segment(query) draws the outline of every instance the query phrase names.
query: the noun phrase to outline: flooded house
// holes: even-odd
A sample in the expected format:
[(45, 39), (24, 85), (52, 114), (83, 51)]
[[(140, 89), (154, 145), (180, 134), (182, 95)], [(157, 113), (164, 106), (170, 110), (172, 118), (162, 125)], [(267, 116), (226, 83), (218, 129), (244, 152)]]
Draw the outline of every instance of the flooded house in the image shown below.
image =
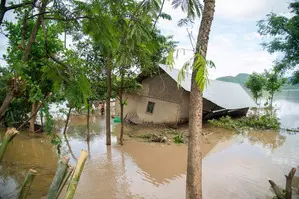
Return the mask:
[[(189, 102), (191, 87), (191, 74), (186, 74), (184, 80), (182, 80), (180, 88), (178, 85), (178, 78), (179, 70), (175, 69), (171, 69), (165, 65), (160, 64), (159, 74), (155, 76), (140, 76), (139, 79), (142, 86), (136, 93), (124, 93), (124, 99), (127, 99), (127, 104), (124, 108), (124, 116), (125, 120), (136, 124), (143, 123), (166, 124), (176, 124), (185, 122), (188, 120), (189, 112)], [(246, 115), (249, 108), (256, 106), (255, 102), (239, 84), (226, 82), (215, 80), (210, 80), (203, 94), (203, 119), (208, 119), (225, 115), (236, 116), (242, 116)], [(117, 102), (115, 109), (117, 115), (120, 115), (120, 111), (119, 102)]]

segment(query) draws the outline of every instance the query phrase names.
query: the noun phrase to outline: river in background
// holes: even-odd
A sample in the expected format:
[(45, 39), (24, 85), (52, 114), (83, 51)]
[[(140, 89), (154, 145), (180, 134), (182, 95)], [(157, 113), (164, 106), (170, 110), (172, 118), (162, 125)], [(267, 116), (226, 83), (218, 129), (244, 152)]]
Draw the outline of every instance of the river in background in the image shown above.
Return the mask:
[[(74, 166), (82, 148), (90, 152), (74, 198), (175, 198), (184, 198), (185, 192), (187, 148), (184, 144), (171, 144), (147, 143), (126, 137), (123, 147), (117, 145), (118, 124), (113, 124), (112, 147), (105, 146), (105, 121), (102, 116), (95, 114), (91, 117), (90, 132), (91, 136), (90, 143), (86, 142), (86, 116), (72, 116), (66, 138), (62, 136), (63, 143), (60, 149), (61, 155), (69, 155)], [(268, 177), (283, 187), (285, 183), (284, 174), (288, 173), (291, 167), (299, 167), (299, 134), (289, 133), (285, 131), (277, 132), (270, 131), (262, 132), (252, 132), (241, 135), (235, 135), (227, 130), (207, 126), (203, 129), (207, 135), (204, 142), (203, 179), (203, 190), (204, 198), (272, 198), (273, 194), (268, 183)], [(39, 198), (46, 195), (56, 170), (58, 158), (57, 148), (50, 143), (50, 139), (43, 135), (32, 136), (24, 132), (17, 136), (9, 146), (0, 170), (0, 198), (15, 198), (17, 190), (23, 182), (27, 171), (33, 167), (38, 173), (33, 183), (29, 198)], [(277, 114), (281, 119), (282, 126), (286, 128), (299, 128), (299, 91), (285, 91), (276, 96), (276, 106), (278, 110)], [(299, 198), (299, 172), (297, 172), (293, 181), (294, 198)], [(135, 126), (126, 126), (126, 132), (133, 133), (142, 130)]]

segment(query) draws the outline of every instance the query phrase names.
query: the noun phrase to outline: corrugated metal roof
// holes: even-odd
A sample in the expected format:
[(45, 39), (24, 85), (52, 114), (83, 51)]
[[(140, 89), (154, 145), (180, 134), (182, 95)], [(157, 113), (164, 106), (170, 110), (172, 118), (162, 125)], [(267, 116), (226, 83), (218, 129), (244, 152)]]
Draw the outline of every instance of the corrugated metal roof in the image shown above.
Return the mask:
[[(210, 80), (209, 83), (205, 89), (203, 95), (204, 98), (224, 108), (229, 109), (237, 109), (251, 107), (255, 107), (257, 106), (253, 100), (243, 88), (239, 84), (221, 81), (215, 80)], [(170, 69), (167, 65), (160, 64), (160, 68), (161, 68), (173, 79), (177, 82), (178, 78), (179, 70), (177, 69)], [(181, 83), (182, 88), (187, 91), (191, 92), (191, 74), (187, 73), (184, 80)]]

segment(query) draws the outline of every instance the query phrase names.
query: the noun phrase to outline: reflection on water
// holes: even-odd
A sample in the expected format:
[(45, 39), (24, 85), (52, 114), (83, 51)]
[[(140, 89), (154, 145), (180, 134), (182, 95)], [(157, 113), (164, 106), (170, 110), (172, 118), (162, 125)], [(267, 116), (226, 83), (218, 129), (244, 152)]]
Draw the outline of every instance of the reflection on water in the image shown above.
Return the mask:
[(282, 126), (285, 128), (299, 128), (299, 90), (287, 90), (281, 92), (276, 95), (275, 96), (275, 104), (278, 109), (278, 117), (280, 118)]
[[(119, 126), (113, 125), (112, 146), (105, 146), (105, 122), (102, 116), (92, 115), (90, 126), (90, 139), (87, 143), (86, 117), (82, 116), (75, 116), (71, 118), (70, 125), (61, 147), (61, 155), (67, 155), (71, 158), (70, 163), (75, 165), (81, 149), (89, 150), (89, 154), (75, 197), (82, 198), (185, 198), (185, 190), (187, 149), (186, 145), (147, 143), (125, 137), (125, 146), (117, 146), (117, 138)], [(298, 153), (299, 149), (299, 135), (268, 131), (264, 132), (251, 132), (241, 135), (234, 135), (230, 131), (207, 126), (204, 130), (207, 135), (204, 142), (203, 179), (204, 198), (269, 198), (273, 196), (267, 178), (273, 179), (277, 184), (284, 186), (285, 182), (284, 174), (288, 173), (291, 167), (298, 167), (299, 163)], [(35, 180), (29, 198), (38, 198), (46, 194), (57, 166), (58, 157), (56, 150), (45, 136), (33, 137), (23, 134), (18, 136), (9, 147), (1, 169), (0, 188), (0, 197), (5, 198), (14, 198), (16, 192), (23, 181), (29, 168), (34, 168), (39, 172)], [(282, 118), (289, 113), (286, 103), (282, 103), (279, 114)], [(294, 178), (294, 192), (299, 194), (299, 171)], [(291, 119), (287, 121), (291, 124), (296, 124), (299, 112), (290, 112)], [(136, 129), (128, 126), (125, 131), (130, 132)]]

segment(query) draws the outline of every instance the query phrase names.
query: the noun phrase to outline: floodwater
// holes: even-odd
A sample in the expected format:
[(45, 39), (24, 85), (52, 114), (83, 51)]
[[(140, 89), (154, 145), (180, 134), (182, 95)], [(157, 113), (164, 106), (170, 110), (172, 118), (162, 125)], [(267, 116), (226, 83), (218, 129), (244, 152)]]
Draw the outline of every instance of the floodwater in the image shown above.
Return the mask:
[[(60, 149), (61, 155), (69, 155), (74, 166), (82, 148), (90, 152), (76, 192), (75, 198), (156, 198), (165, 198), (180, 199), (185, 197), (185, 190), (187, 149), (185, 144), (172, 144), (148, 143), (125, 137), (124, 146), (117, 146), (117, 136), (119, 129), (118, 124), (113, 124), (112, 145), (107, 147), (105, 143), (105, 122), (103, 117), (95, 114), (91, 118), (90, 130), (91, 138), (89, 143), (86, 142), (86, 118), (82, 116), (72, 116), (66, 138), (62, 137), (63, 143)], [(203, 192), (204, 198), (271, 198), (274, 197), (268, 182), (269, 177), (282, 187), (285, 183), (284, 174), (288, 173), (292, 167), (299, 167), (299, 134), (284, 132), (275, 132), (271, 131), (261, 132), (251, 132), (241, 135), (236, 135), (226, 130), (206, 126), (204, 130), (207, 135), (204, 144), (203, 177)], [(24, 180), (26, 173), (31, 167), (38, 171), (28, 198), (39, 198), (46, 195), (57, 166), (58, 156), (56, 147), (51, 144), (49, 138), (43, 135), (33, 136), (23, 133), (16, 137), (7, 149), (3, 164), (0, 168), (0, 198), (15, 198), (20, 185)], [(281, 119), (282, 126), (286, 128), (299, 128), (299, 92), (292, 93), (288, 92), (277, 98), (278, 115)], [(299, 172), (297, 172), (293, 182), (294, 198), (299, 198)], [(134, 131), (135, 127), (127, 126), (126, 131), (130, 132)]]

